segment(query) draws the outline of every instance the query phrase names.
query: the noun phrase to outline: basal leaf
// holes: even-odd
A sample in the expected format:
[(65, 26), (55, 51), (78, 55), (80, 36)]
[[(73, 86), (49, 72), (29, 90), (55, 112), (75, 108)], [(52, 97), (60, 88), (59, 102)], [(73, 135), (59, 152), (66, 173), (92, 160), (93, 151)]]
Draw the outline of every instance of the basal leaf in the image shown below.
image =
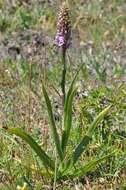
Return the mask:
[(74, 95), (75, 95), (76, 89), (73, 90), (74, 84), (79, 73), (79, 72), (83, 66), (83, 64), (82, 64), (77, 71), (73, 79), (69, 88), (65, 102), (64, 109), (64, 125), (62, 137), (62, 150), (64, 153), (67, 145), (67, 144), (69, 136), (72, 123), (72, 103)]
[(62, 138), (62, 150), (64, 153), (67, 145), (67, 144), (70, 133), (70, 131), (72, 124), (72, 106), (73, 100), (76, 90), (77, 89), (74, 89), (69, 97), (69, 98), (66, 110), (64, 117), (64, 128)]
[(53, 172), (54, 170), (54, 166), (55, 166), (54, 162), (45, 152), (35, 141), (31, 136), (26, 133), (26, 132), (19, 128), (11, 127), (13, 128), (7, 128), (7, 132), (11, 133), (9, 134), (14, 134), (21, 138), (23, 140), (28, 144), (29, 144), (31, 148), (35, 151), (38, 157), (42, 160), (43, 164), (45, 167), (46, 168), (50, 168)]
[(42, 82), (42, 88), (44, 96), (46, 103), (47, 108), (50, 121), (51, 125), (49, 126), (51, 126), (51, 130), (54, 142), (56, 146), (56, 149), (61, 161), (63, 160), (63, 155), (61, 147), (60, 138), (59, 140), (59, 135), (58, 135), (55, 123), (52, 109), (51, 103), (45, 88), (44, 84)]
[(85, 149), (89, 143), (92, 138), (92, 134), (93, 134), (96, 128), (104, 117), (108, 112), (110, 110), (111, 106), (109, 106), (106, 108), (101, 112), (99, 114), (89, 128), (88, 132), (87, 133), (83, 138), (78, 146), (76, 147), (72, 157), (72, 161), (74, 165), (75, 164)]
[(115, 151), (112, 152), (107, 155), (103, 156), (102, 157), (98, 159), (94, 159), (91, 161), (90, 161), (86, 164), (73, 172), (72, 176), (76, 177), (80, 177), (86, 174), (86, 173), (91, 171), (94, 170), (97, 165), (104, 161), (108, 158), (115, 154), (117, 152)]

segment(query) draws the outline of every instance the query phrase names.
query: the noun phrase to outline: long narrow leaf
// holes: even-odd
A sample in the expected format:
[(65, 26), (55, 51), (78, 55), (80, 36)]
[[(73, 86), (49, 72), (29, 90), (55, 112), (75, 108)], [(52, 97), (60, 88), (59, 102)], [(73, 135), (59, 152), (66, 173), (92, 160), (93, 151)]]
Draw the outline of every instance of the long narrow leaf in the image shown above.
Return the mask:
[(94, 132), (95, 128), (98, 126), (101, 121), (105, 116), (108, 112), (112, 106), (113, 105), (109, 105), (109, 106), (105, 108), (105, 109), (100, 112), (90, 127), (88, 131), (87, 135), (91, 137)]
[(73, 163), (74, 165), (79, 158), (89, 143), (92, 138), (92, 134), (94, 133), (95, 129), (104, 117), (108, 112), (110, 110), (111, 106), (109, 106), (106, 108), (101, 112), (99, 114), (94, 121), (91, 126), (90, 126), (88, 131), (86, 135), (85, 135), (80, 143), (76, 148), (74, 152), (72, 157)]
[[(108, 158), (115, 154), (117, 152), (115, 151), (112, 152), (107, 155), (100, 157), (102, 158), (91, 160), (93, 161), (90, 161), (86, 164), (73, 172), (73, 174), (70, 174), (75, 177), (80, 177), (84, 175), (88, 172), (92, 171), (97, 165), (104, 161)], [(69, 175), (68, 173), (67, 175)]]
[(70, 133), (70, 131), (72, 124), (72, 104), (73, 100), (76, 90), (77, 89), (74, 89), (69, 97), (69, 98), (66, 111), (64, 117), (64, 128), (62, 138), (62, 150), (64, 154), (67, 144)]
[(64, 108), (65, 112), (66, 110), (68, 106), (67, 107), (68, 103), (70, 94), (71, 95), (73, 88), (74, 84), (79, 73), (84, 64), (82, 64), (77, 71), (72, 81), (68, 91), (66, 100), (65, 103)]
[(51, 125), (50, 124), (51, 128), (51, 129), (53, 137), (54, 142), (56, 146), (56, 149), (61, 161), (63, 160), (63, 155), (61, 147), (60, 138), (59, 140), (59, 135), (58, 135), (55, 123), (53, 114), (52, 109), (51, 103), (45, 88), (44, 84), (42, 82), (42, 88), (44, 96), (46, 103), (47, 108), (50, 121)]
[(72, 123), (72, 103), (74, 95), (76, 91), (75, 88), (73, 91), (73, 87), (77, 77), (79, 73), (79, 72), (83, 66), (83, 64), (82, 64), (77, 71), (73, 79), (69, 88), (65, 102), (64, 109), (64, 125), (62, 137), (62, 143), (61, 145), (63, 153), (64, 153), (66, 148), (69, 136)]
[(8, 128), (7, 131), (8, 132), (11, 134), (15, 134), (16, 135), (29, 144), (31, 148), (35, 151), (38, 157), (42, 160), (43, 164), (45, 167), (46, 168), (50, 168), (53, 172), (54, 170), (54, 166), (55, 166), (54, 162), (45, 152), (35, 141), (31, 136), (26, 133), (26, 132), (19, 128), (11, 127), (13, 128)]

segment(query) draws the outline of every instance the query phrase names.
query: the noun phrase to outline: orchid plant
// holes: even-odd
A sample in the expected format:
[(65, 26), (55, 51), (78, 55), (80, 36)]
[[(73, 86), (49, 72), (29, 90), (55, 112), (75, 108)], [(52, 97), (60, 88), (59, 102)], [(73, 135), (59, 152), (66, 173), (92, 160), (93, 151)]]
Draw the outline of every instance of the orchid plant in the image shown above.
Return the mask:
[[(10, 134), (14, 134), (18, 136), (24, 140), (35, 152), (41, 160), (45, 169), (43, 173), (49, 174), (51, 178), (56, 180), (65, 178), (74, 177), (79, 177), (84, 175), (88, 172), (92, 170), (95, 166), (107, 158), (111, 156), (115, 152), (111, 152), (106, 155), (99, 158), (93, 159), (87, 163), (79, 167), (75, 167), (78, 161), (88, 145), (91, 142), (93, 133), (106, 114), (108, 113), (111, 108), (111, 104), (107, 107), (101, 112), (98, 115), (90, 126), (86, 134), (81, 139), (79, 144), (75, 146), (75, 148), (69, 155), (66, 161), (66, 157), (68, 150), (68, 146), (70, 138), (70, 134), (72, 126), (72, 110), (73, 100), (77, 89), (74, 85), (79, 72), (83, 66), (83, 65), (79, 68), (74, 77), (69, 88), (68, 92), (66, 94), (65, 87), (66, 63), (66, 52), (71, 42), (71, 31), (69, 14), (69, 10), (66, 3), (63, 3), (60, 10), (58, 18), (57, 29), (55, 40), (56, 45), (61, 49), (63, 69), (61, 85), (63, 96), (63, 104), (64, 112), (62, 120), (63, 120), (63, 129), (62, 134), (58, 134), (57, 128), (52, 108), (51, 102), (46, 89), (44, 83), (42, 83), (42, 89), (46, 104), (49, 118), (50, 122), (50, 128), (55, 148), (57, 153), (55, 158), (48, 154), (46, 152), (33, 138), (33, 137), (20, 128), (10, 127), (6, 128), (6, 131), (10, 133)], [(57, 164), (54, 160), (57, 158)]]

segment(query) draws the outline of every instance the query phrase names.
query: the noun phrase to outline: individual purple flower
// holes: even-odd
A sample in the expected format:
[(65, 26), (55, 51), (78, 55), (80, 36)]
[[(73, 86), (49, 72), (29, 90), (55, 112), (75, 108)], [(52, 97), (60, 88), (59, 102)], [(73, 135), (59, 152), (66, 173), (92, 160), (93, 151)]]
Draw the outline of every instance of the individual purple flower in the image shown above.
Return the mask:
[(55, 42), (58, 47), (64, 46), (63, 45), (65, 41), (63, 33), (58, 33), (58, 31), (55, 38)]
[(61, 7), (60, 10), (58, 17), (57, 28), (57, 32), (55, 38), (55, 44), (59, 47), (65, 47), (63, 48), (67, 49), (71, 43), (71, 29), (69, 15), (69, 10), (66, 3), (64, 2)]

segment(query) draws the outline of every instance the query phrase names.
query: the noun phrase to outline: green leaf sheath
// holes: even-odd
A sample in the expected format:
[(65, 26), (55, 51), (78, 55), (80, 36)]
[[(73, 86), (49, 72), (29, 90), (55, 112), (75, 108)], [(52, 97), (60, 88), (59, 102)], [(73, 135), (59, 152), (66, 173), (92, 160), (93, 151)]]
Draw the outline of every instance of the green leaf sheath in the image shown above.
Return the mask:
[(29, 144), (31, 148), (35, 151), (38, 157), (42, 160), (43, 164), (46, 168), (50, 168), (53, 172), (54, 170), (54, 166), (55, 166), (54, 162), (45, 152), (35, 141), (31, 136), (26, 133), (26, 132), (19, 128), (17, 128), (11, 127), (13, 128), (8, 128), (7, 130), (10, 134), (14, 134), (21, 138), (23, 140), (28, 144)]
[(57, 152), (61, 161), (63, 160), (63, 154), (61, 149), (61, 145), (58, 133), (57, 132), (56, 126), (55, 123), (53, 114), (52, 109), (51, 103), (45, 88), (44, 84), (42, 84), (42, 88), (44, 96), (46, 103), (47, 108), (50, 121), (51, 125), (50, 124), (51, 128), (51, 129), (53, 137), (54, 143), (55, 143)]

